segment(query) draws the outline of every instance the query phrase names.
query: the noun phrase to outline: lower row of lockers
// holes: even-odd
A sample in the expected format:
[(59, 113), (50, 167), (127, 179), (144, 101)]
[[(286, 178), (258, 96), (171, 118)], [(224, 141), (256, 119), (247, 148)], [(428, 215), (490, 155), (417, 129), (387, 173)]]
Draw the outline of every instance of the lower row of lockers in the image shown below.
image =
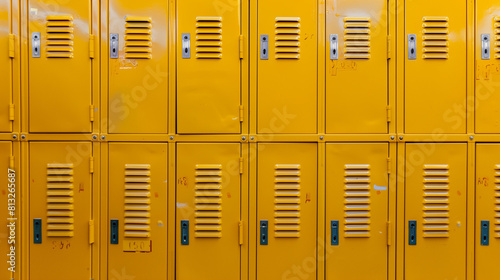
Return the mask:
[[(500, 144), (482, 143), (256, 143), (252, 144), (230, 143), (31, 142), (22, 144), (21, 157), (13, 151), (14, 142), (0, 142), (1, 216), (2, 225), (10, 216), (7, 203), (10, 191), (7, 182), (15, 185), (17, 225), (25, 226), (16, 230), (16, 279), (46, 280), (131, 279), (225, 280), (246, 279), (319, 279), (318, 268), (324, 268), (325, 279), (357, 280), (361, 279), (454, 280), (466, 279), (467, 254), (473, 239), (475, 279), (495, 279), (500, 247)], [(0, 231), (1, 279), (10, 279), (7, 239), (11, 234), (3, 224)], [(396, 155), (404, 155), (397, 163), (401, 168), (396, 182)], [(14, 166), (19, 157), (26, 160), (19, 171)], [(404, 271), (396, 279), (396, 262)], [(470, 180), (471, 168), (475, 169), (475, 185)], [(475, 163), (470, 161), (471, 153), (475, 154)], [(475, 203), (470, 204), (471, 196), (475, 196)]]

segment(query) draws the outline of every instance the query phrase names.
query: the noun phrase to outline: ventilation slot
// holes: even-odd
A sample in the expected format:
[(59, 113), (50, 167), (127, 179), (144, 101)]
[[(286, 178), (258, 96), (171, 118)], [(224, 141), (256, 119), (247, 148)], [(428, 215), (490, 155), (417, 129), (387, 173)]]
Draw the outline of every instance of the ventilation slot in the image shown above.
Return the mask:
[(125, 212), (124, 229), (124, 237), (133, 238), (146, 238), (150, 237), (151, 197), (151, 166), (148, 164), (125, 164), (125, 203), (124, 208)]
[(73, 17), (70, 15), (54, 15), (46, 17), (46, 25), (47, 37), (45, 49), (47, 58), (73, 58), (73, 48), (74, 30)]
[(359, 165), (351, 164), (353, 165), (345, 165), (344, 182), (344, 216), (345, 220), (344, 227), (345, 238), (366, 237), (370, 237), (371, 212), (370, 203), (371, 205), (370, 182), (370, 165), (357, 164)]
[(301, 166), (298, 164), (277, 164), (275, 167), (275, 188), (275, 206), (274, 208), (275, 238), (296, 238), (300, 237), (300, 186)]
[(449, 59), (449, 44), (448, 39), (449, 31), (448, 26), (449, 28), (448, 17), (423, 17), (423, 32), (422, 30), (423, 37), (423, 59)]
[(147, 17), (126, 17), (125, 32), (125, 59), (152, 59), (152, 22), (151, 18)]
[(353, 17), (344, 18), (344, 59), (370, 59), (371, 57), (370, 53), (371, 53), (371, 22), (370, 18)]
[(196, 166), (195, 175), (195, 237), (202, 238), (222, 238), (222, 166), (219, 164), (201, 164)]
[(55, 163), (47, 165), (47, 236), (52, 237), (74, 237), (74, 207), (73, 164), (60, 164)]
[(277, 17), (275, 27), (275, 59), (300, 59), (300, 17)]
[(424, 175), (423, 216), (423, 236), (430, 238), (449, 237), (449, 165), (424, 165)]
[(196, 17), (196, 58), (201, 59), (222, 59), (222, 17)]
[(494, 211), (495, 216), (494, 237), (496, 238), (500, 238), (500, 165), (496, 165), (495, 168), (495, 200)]
[(494, 20), (494, 49), (495, 59), (500, 59), (500, 17), (495, 17)]

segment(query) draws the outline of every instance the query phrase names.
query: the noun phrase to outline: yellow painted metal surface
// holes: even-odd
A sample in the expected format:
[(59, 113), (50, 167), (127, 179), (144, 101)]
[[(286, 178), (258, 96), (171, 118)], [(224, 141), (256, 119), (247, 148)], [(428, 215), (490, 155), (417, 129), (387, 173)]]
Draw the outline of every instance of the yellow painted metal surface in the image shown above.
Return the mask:
[(13, 80), (12, 74), (12, 59), (9, 54), (9, 45), (14, 43), (13, 38), (8, 37), (11, 33), (11, 18), (12, 14), (11, 7), (11, 0), (2, 0), (0, 3), (0, 26), (3, 26), (0, 29), (0, 76), (2, 77), (2, 81), (0, 84), (0, 132), (6, 132), (11, 131), (11, 121), (9, 115), (9, 106), (11, 105)]
[[(177, 192), (176, 209), (176, 279), (180, 280), (203, 279), (211, 280), (224, 279), (240, 279), (240, 229), (240, 205), (240, 167), (240, 143), (179, 143), (177, 147), (177, 153), (176, 188)], [(182, 228), (187, 225), (188, 229), (184, 232)]]
[[(0, 277), (6, 279), (11, 279), (11, 272), (7, 269), (12, 266), (8, 262), (10, 259), (12, 254), (10, 250), (11, 246), (17, 247), (20, 246), (20, 240), (15, 240), (13, 238), (9, 238), (12, 231), (20, 232), (17, 226), (12, 227), (11, 222), (15, 222), (18, 226), (20, 222), (9, 219), (15, 217), (10, 214), (15, 212), (15, 208), (17, 206), (12, 200), (21, 201), (16, 196), (16, 192), (10, 192), (11, 189), (15, 190), (18, 184), (15, 180), (19, 180), (18, 172), (9, 172), (8, 168), (14, 168), (9, 166), (10, 158), (12, 151), (12, 143), (5, 141), (0, 141), (0, 170), (4, 170), (0, 174), (0, 182), (7, 182), (0, 185), (0, 199), (1, 197), (0, 206), (0, 225), (3, 229), (0, 233), (0, 251), (5, 253), (0, 258), (1, 263), (0, 270)], [(9, 209), (10, 205), (15, 206)], [(14, 253), (14, 258), (16, 258), (16, 254)], [(13, 182), (8, 181), (13, 179)], [(13, 183), (14, 188), (11, 187)], [(18, 244), (14, 243), (18, 241)], [(12, 235), (14, 238), (15, 234)]]
[[(257, 174), (257, 264), (257, 280), (272, 279), (291, 279), (299, 277), (303, 278), (316, 279), (316, 259), (317, 215), (316, 208), (318, 204), (317, 195), (317, 144), (311, 143), (267, 143), (258, 145)], [(267, 234), (264, 238), (268, 245), (262, 244), (262, 238), (263, 230), (267, 230)], [(267, 221), (267, 226), (262, 225), (263, 221)]]
[[(117, 36), (118, 40), (118, 58), (112, 58), (108, 56), (108, 75), (109, 79), (108, 108), (109, 120), (107, 124), (109, 133), (167, 133), (168, 67), (168, 42), (169, 28), (167, 14), (168, 8), (167, 1), (160, 1), (148, 0), (139, 2), (119, 0), (110, 0), (109, 5), (108, 17), (109, 22), (108, 35), (108, 44), (111, 44), (112, 37)], [(111, 54), (113, 46), (109, 46)]]
[[(382, 143), (341, 143), (337, 144), (327, 144), (326, 151), (326, 243), (328, 247), (326, 251), (326, 279), (343, 279), (347, 280), (368, 279), (377, 279), (384, 280), (388, 278), (388, 235), (387, 231), (388, 219), (388, 199), (389, 193), (387, 160), (389, 152), (389, 145)], [(338, 223), (336, 229), (332, 228), (332, 221)]]
[[(30, 0), (28, 9), (29, 17), (28, 45), (29, 49), (28, 60), (29, 92), (25, 93), (29, 98), (29, 122), (29, 132), (56, 132), (65, 133), (69, 132), (82, 133), (91, 131), (92, 81), (91, 75), (93, 70), (90, 54), (91, 1), (74, 1), (68, 2), (63, 5), (53, 5), (53, 1), (47, 0)], [(36, 32), (40, 33), (39, 49), (40, 57), (33, 57), (33, 51), (38, 46), (32, 43), (32, 36), (36, 36)]]
[[(498, 93), (500, 89), (500, 6), (497, 1), (488, 0), (476, 1), (476, 24), (475, 45), (476, 49), (475, 54), (476, 67), (475, 96), (475, 107), (476, 133), (500, 133), (500, 120), (499, 116), (500, 112), (499, 106), (500, 100)], [(488, 45), (489, 49), (489, 58), (483, 59), (482, 55), (483, 49), (483, 39), (485, 35), (490, 37)]]
[(317, 1), (285, 0), (267, 0), (259, 2), (257, 14), (258, 37), (253, 40), (260, 40), (262, 35), (268, 35), (268, 59), (262, 59), (258, 56), (257, 91), (257, 128), (259, 133), (317, 133), (317, 80), (318, 76), (317, 71), (317, 8)]
[[(93, 191), (92, 184), (91, 164), (92, 146), (87, 142), (34, 142), (29, 144), (29, 198), (30, 202), (29, 213), (29, 236), (26, 240), (29, 245), (29, 271), (31, 280), (44, 280), (48, 278), (62, 280), (72, 279), (79, 280), (87, 280), (92, 278), (92, 245), (90, 241), (92, 236), (89, 236), (92, 210), (91, 200)], [(41, 230), (37, 233), (35, 225), (36, 219), (41, 219)], [(34, 243), (37, 238), (42, 243)]]
[(387, 133), (388, 129), (388, 77), (389, 72), (388, 53), (389, 36), (388, 31), (388, 1), (382, 0), (373, 1), (359, 0), (328, 0), (326, 4), (327, 9), (326, 24), (326, 39), (327, 51), (326, 60), (326, 133)]
[[(405, 1), (405, 38), (397, 38), (405, 42), (405, 54), (404, 71), (404, 117), (405, 133), (466, 133), (466, 122), (464, 117), (466, 102), (467, 47), (466, 43), (467, 19), (467, 1), (454, 1), (450, 0), (442, 1), (422, 0), (422, 1)], [(415, 60), (408, 59), (408, 38), (413, 34), (416, 41), (413, 51), (417, 54)]]
[[(240, 50), (243, 46), (245, 39), (240, 40), (241, 17), (240, 1), (232, 1), (228, 3), (222, 3), (201, 0), (193, 1), (178, 0), (177, 5), (177, 101), (177, 133), (197, 133), (201, 134), (212, 133), (240, 133), (240, 97), (241, 87)], [(185, 36), (190, 36), (190, 50), (186, 50), (186, 46), (183, 43)], [(185, 53), (189, 51), (189, 58), (182, 57)]]
[[(167, 214), (167, 145), (163, 143), (109, 143), (109, 174), (108, 178), (109, 206), (108, 212), (110, 220), (118, 220), (118, 244), (112, 244), (108, 239), (108, 279), (115, 278), (125, 270), (127, 275), (136, 279), (166, 279), (167, 271), (166, 265), (167, 261), (167, 241), (166, 237), (168, 225)], [(111, 229), (108, 228), (108, 237), (112, 234)]]
[[(447, 279), (466, 280), (466, 237), (467, 221), (466, 217), (467, 201), (467, 145), (462, 143), (412, 143), (406, 145), (405, 178), (405, 244), (404, 266), (405, 272), (405, 280), (430, 279), (440, 280)], [(410, 221), (416, 221), (415, 235), (410, 235)], [(414, 240), (417, 244), (409, 245)]]

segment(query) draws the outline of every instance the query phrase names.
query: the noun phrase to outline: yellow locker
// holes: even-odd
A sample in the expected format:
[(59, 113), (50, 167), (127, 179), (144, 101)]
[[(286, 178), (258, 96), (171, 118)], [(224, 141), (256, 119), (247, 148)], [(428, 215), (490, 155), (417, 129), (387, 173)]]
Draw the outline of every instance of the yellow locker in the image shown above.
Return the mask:
[[(2, 253), (0, 260), (0, 279), (12, 279), (11, 272), (8, 268), (12, 267), (12, 263), (8, 263), (12, 257), (14, 258), (15, 270), (19, 272), (20, 257), (17, 255), (18, 251), (13, 254), (10, 249), (12, 245), (17, 248), (21, 247), (19, 235), (20, 231), (19, 229), (20, 225), (19, 221), (13, 220), (14, 216), (11, 216), (11, 211), (19, 213), (22, 205), (18, 204), (21, 200), (15, 196), (19, 194), (20, 185), (19, 182), (20, 176), (19, 172), (15, 170), (12, 172), (9, 168), (13, 168), (10, 164), (10, 156), (12, 153), (12, 146), (11, 142), (3, 141), (0, 144), (0, 168), (2, 171), (0, 174), (0, 182), (4, 182), (0, 186), (0, 226), (2, 229), (0, 232), (0, 250)], [(13, 239), (17, 236), (17, 240)], [(17, 209), (11, 208), (12, 206)], [(13, 190), (16, 192), (11, 192)]]
[(258, 133), (317, 133), (317, 50), (318, 46), (317, 29), (317, 18), (318, 2), (313, 0), (267, 0), (259, 2), (257, 23), (259, 37), (254, 39), (259, 40), (260, 54), (258, 60), (257, 110), (258, 120)]
[(30, 202), (29, 213), (29, 266), (30, 280), (44, 280), (48, 279), (61, 280), (87, 280), (93, 278), (93, 268), (91, 264), (94, 239), (92, 213), (92, 195), (93, 191), (91, 163), (92, 157), (92, 147), (90, 142), (31, 142), (29, 146), (29, 198)]
[(316, 279), (317, 201), (317, 143), (266, 143), (258, 145), (257, 188), (257, 280), (278, 279)]
[(136, 280), (143, 279), (167, 279), (167, 232), (168, 228), (167, 213), (167, 144), (161, 143), (110, 143), (109, 148), (109, 168), (108, 195), (109, 199), (108, 260), (108, 278), (112, 279), (121, 274), (124, 267), (128, 275), (134, 276)]
[(327, 54), (326, 73), (326, 133), (387, 133), (388, 129), (388, 49), (388, 1), (384, 0), (327, 0), (326, 29)]
[(500, 117), (499, 119), (500, 109), (498, 105), (500, 102), (500, 98), (498, 94), (500, 91), (500, 9), (497, 1), (491, 0), (476, 1), (476, 34), (475, 43), (476, 47), (475, 58), (476, 56), (475, 109), (476, 133), (500, 133)]
[(9, 37), (12, 32), (12, 0), (2, 0), (0, 3), (0, 10), (2, 11), (0, 14), (0, 37), (0, 74), (2, 78), (2, 82), (0, 84), (0, 132), (11, 132), (11, 126), (10, 115), (9, 111), (12, 98), (13, 77), (12, 68), (12, 59), (13, 53), (10, 53), (10, 47), (14, 47), (14, 37)]
[(91, 29), (91, 0), (69, 1), (63, 5), (54, 5), (53, 0), (29, 0), (29, 22), (28, 41), (29, 49), (28, 60), (29, 66), (28, 72), (29, 90), (28, 94), (29, 104), (29, 132), (91, 132), (91, 122), (94, 112), (92, 100), (92, 60), (91, 56), (95, 56), (94, 38), (90, 35)]
[(405, 229), (405, 251), (404, 262), (405, 280), (419, 280), (423, 279), (436, 280), (450, 279), (464, 280), (466, 276), (466, 243), (467, 171), (467, 143), (413, 143), (406, 145), (405, 204), (405, 214), (406, 218)]
[(177, 19), (178, 23), (177, 34), (177, 133), (240, 133), (240, 116), (241, 90), (240, 47), (243, 48), (244, 40), (240, 41), (241, 17), (240, 1), (232, 1), (231, 5), (202, 0), (193, 1), (177, 0)]
[(109, 52), (108, 75), (109, 79), (108, 108), (109, 119), (108, 128), (109, 133), (167, 133), (168, 59), (168, 37), (169, 33), (168, 18), (168, 8), (167, 1), (149, 0), (141, 1), (109, 0), (109, 19), (108, 40)]
[[(326, 279), (359, 280), (357, 279), (388, 280), (388, 250), (387, 243), (388, 199), (389, 189), (387, 163), (389, 152), (389, 146), (385, 143), (339, 143), (337, 144), (327, 144), (326, 153), (326, 244), (331, 248), (326, 251)], [(364, 269), (358, 269), (361, 263)]]
[(176, 256), (176, 280), (202, 279), (207, 280), (231, 280), (240, 279), (240, 246), (242, 242), (240, 235), (243, 229), (240, 225), (240, 171), (242, 167), (240, 161), (240, 143), (182, 143), (177, 146), (177, 184)]
[(406, 51), (405, 55), (404, 80), (405, 91), (404, 98), (405, 133), (466, 133), (465, 107), (466, 103), (466, 63), (467, 55), (466, 44), (467, 21), (467, 1), (445, 0), (441, 1), (425, 0), (418, 1), (405, 1), (405, 38), (398, 38), (405, 41)]

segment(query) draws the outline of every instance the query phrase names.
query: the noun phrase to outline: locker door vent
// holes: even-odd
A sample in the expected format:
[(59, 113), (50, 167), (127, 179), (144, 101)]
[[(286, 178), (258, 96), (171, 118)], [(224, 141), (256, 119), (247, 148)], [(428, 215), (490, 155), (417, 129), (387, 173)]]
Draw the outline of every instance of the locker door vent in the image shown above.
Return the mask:
[(430, 238), (436, 238), (449, 237), (449, 213), (450, 209), (449, 204), (449, 165), (425, 165), (424, 168), (423, 181), (424, 185), (423, 192), (423, 237)]
[(125, 178), (124, 225), (124, 237), (133, 238), (146, 238), (150, 237), (151, 197), (151, 166), (148, 164), (125, 164)]
[(371, 54), (371, 19), (362, 17), (348, 17), (344, 19), (344, 59), (370, 59), (371, 57), (370, 52)]
[(500, 238), (500, 165), (496, 165), (495, 168), (495, 195), (494, 216), (495, 214), (494, 237), (496, 238)]
[(133, 17), (130, 16), (126, 17), (125, 30), (125, 59), (152, 59), (152, 19), (149, 17)]
[(500, 16), (498, 16), (494, 18), (494, 36), (495, 34), (494, 41), (494, 47), (495, 59), (500, 59)]
[(345, 165), (344, 190), (344, 217), (345, 221), (344, 226), (344, 233), (346, 238), (370, 237), (371, 211), (371, 196), (370, 192), (371, 176), (370, 165), (366, 164), (350, 164)]
[(422, 51), (424, 59), (449, 59), (449, 21), (448, 17), (423, 17), (423, 28), (422, 32), (423, 36), (423, 51)]
[(47, 165), (47, 237), (74, 237), (74, 202), (73, 169), (73, 164), (68, 164), (52, 163)]
[(275, 59), (300, 59), (300, 17), (277, 17), (275, 20)]
[(196, 59), (222, 59), (222, 17), (196, 17)]
[(195, 238), (222, 238), (222, 165), (218, 164), (197, 164), (195, 172)]
[(301, 190), (300, 186), (301, 166), (300, 164), (277, 164), (275, 167), (274, 191), (275, 189), (274, 208), (274, 233), (276, 238), (296, 238), (300, 237), (300, 206)]
[(46, 17), (46, 26), (47, 38), (45, 47), (46, 53), (46, 58), (73, 58), (73, 49), (74, 29), (73, 16), (69, 15), (50, 15)]

